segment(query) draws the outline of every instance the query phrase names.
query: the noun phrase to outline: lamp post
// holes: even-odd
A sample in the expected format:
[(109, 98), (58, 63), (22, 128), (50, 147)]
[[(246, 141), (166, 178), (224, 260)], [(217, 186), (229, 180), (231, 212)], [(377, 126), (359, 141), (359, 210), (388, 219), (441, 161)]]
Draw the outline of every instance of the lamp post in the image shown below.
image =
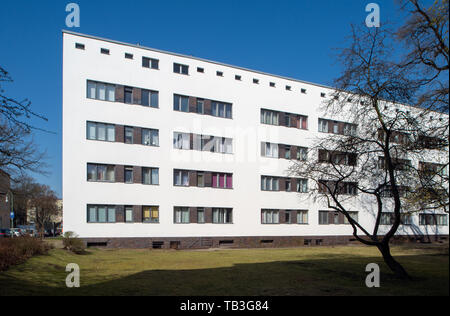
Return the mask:
[(8, 190), (7, 194), (6, 195), (6, 201), (8, 204), (9, 200), (9, 196), (11, 199), (10, 211), (11, 225), (11, 229), (15, 228), (14, 227), (14, 198), (13, 194), (11, 190)]

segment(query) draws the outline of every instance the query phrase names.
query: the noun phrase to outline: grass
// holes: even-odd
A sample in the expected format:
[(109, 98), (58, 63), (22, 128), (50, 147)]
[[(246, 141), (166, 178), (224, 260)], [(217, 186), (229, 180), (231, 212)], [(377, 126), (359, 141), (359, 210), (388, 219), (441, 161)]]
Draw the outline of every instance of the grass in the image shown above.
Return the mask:
[[(152, 250), (140, 250), (120, 249), (112, 250), (90, 249), (86, 255), (76, 255), (61, 249), (53, 249), (46, 255), (31, 258), (28, 262), (14, 267), (7, 271), (0, 273), (0, 295), (177, 295), (198, 296), (213, 295), (226, 296), (293, 295), (449, 295), (449, 267), (448, 244), (423, 246), (415, 245), (393, 247), (393, 253), (413, 277), (413, 281), (402, 281), (395, 278), (384, 264), (376, 248), (361, 246), (295, 248), (283, 249), (254, 249), (198, 251)], [(373, 262), (379, 264), (381, 269), (381, 288), (366, 288), (365, 283), (366, 274), (365, 265)], [(68, 263), (76, 263), (80, 266), (81, 288), (66, 288), (65, 283), (66, 273), (65, 268)]]

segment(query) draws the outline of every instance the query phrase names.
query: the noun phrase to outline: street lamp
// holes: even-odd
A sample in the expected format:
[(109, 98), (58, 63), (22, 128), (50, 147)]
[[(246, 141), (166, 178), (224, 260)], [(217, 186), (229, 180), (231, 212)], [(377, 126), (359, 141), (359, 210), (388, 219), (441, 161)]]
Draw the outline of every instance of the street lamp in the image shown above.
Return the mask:
[(10, 202), (9, 201), (9, 195), (11, 198), (10, 212), (11, 224), (11, 229), (15, 228), (14, 227), (14, 222), (13, 224), (14, 218), (14, 198), (13, 194), (11, 190), (8, 190), (7, 194), (6, 195), (6, 203)]

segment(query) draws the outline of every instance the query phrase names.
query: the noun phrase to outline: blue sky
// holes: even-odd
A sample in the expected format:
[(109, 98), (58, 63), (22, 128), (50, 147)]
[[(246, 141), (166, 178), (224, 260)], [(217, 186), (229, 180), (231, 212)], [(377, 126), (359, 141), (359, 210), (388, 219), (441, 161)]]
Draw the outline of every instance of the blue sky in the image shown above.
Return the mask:
[(62, 125), (61, 119), (62, 107), (62, 35), (61, 30), (65, 29), (66, 5), (74, 1), (81, 7), (81, 28), (70, 28), (73, 31), (199, 57), (312, 82), (330, 85), (333, 79), (338, 76), (340, 69), (334, 60), (335, 48), (345, 47), (345, 40), (350, 32), (350, 25), (363, 23), (366, 17), (365, 6), (372, 1), (380, 5), (382, 20), (401, 22), (403, 16), (394, 0), (373, 1), (349, 0), (297, 1), (231, 0), (226, 1), (208, 0), (139, 0), (118, 1), (110, 0), (70, 1), (42, 0), (38, 1), (2, 0), (0, 7), (0, 65), (9, 71), (15, 83), (4, 85), (7, 95), (19, 99), (29, 98), (32, 102), (33, 110), (47, 117), (49, 122), (32, 120), (35, 126), (54, 132), (50, 133), (36, 132), (34, 136), (41, 149), (47, 151), (50, 176), (34, 175), (38, 181), (50, 185), (60, 196), (62, 181), (61, 177)]

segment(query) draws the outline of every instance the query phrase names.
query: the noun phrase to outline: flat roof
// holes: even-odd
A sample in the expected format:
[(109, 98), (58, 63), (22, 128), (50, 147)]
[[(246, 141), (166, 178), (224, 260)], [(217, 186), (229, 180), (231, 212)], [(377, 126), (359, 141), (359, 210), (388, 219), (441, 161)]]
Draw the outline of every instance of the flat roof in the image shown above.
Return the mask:
[(61, 32), (73, 35), (93, 39), (103, 41), (115, 44), (127, 46), (142, 49), (160, 53), (167, 54), (179, 57), (187, 58), (218, 65), (255, 73), (263, 75), (270, 76), (282, 79), (296, 82), (320, 87), (335, 90), (332, 87), (320, 84), (310, 82), (289, 77), (273, 74), (267, 73), (262, 71), (254, 70), (243, 67), (228, 64), (210, 60), (193, 56), (176, 53), (133, 44), (118, 41), (95, 36), (84, 34), (66, 30), (62, 30)]

